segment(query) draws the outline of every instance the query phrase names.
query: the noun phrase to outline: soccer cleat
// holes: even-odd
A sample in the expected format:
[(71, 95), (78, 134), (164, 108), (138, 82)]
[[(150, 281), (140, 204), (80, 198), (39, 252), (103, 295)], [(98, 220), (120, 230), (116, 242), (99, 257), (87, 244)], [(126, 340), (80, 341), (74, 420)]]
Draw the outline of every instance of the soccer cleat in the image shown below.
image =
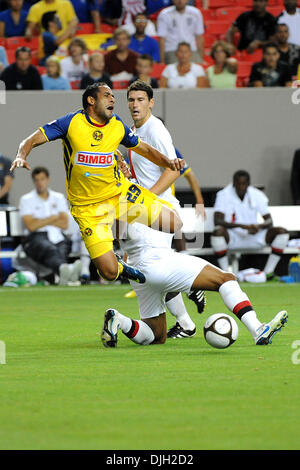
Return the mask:
[(143, 273), (141, 272), (137, 269), (131, 266), (124, 262), (124, 261), (120, 256), (116, 254), (117, 259), (119, 263), (123, 266), (123, 270), (120, 276), (126, 278), (126, 279), (130, 279), (138, 283), (145, 283), (146, 279)]
[(87, 274), (82, 274), (79, 279), (79, 280), (81, 284), (82, 285), (86, 285), (90, 284), (90, 276)]
[(119, 323), (118, 316), (119, 312), (114, 309), (107, 309), (104, 318), (104, 323), (101, 335), (101, 339), (104, 347), (110, 348), (117, 347), (117, 333), (120, 326), (120, 321)]
[(265, 323), (258, 329), (257, 334), (255, 338), (255, 345), (264, 345), (271, 344), (273, 336), (284, 326), (288, 319), (288, 315), (286, 311), (280, 311), (269, 323)]
[(181, 325), (177, 322), (172, 328), (171, 327), (167, 333), (167, 338), (177, 339), (178, 338), (182, 338), (193, 337), (196, 333), (196, 328), (195, 328), (192, 330), (186, 330), (180, 326)]
[(126, 298), (133, 298), (137, 297), (136, 292), (133, 290), (132, 290), (128, 292), (123, 296)]
[(206, 299), (205, 292), (202, 290), (196, 289), (198, 290), (191, 290), (188, 296), (188, 298), (192, 300), (196, 304), (197, 308), (199, 314), (203, 313), (206, 303)]

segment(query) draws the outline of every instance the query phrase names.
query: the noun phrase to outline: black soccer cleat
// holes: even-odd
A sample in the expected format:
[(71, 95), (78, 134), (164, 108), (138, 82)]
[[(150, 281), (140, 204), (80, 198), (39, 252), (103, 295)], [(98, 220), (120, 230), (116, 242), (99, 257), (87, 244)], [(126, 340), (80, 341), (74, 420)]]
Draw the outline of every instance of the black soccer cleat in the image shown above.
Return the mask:
[(193, 337), (196, 333), (196, 327), (192, 330), (186, 330), (180, 326), (181, 325), (177, 322), (173, 327), (168, 330), (167, 334), (167, 338), (177, 339), (182, 338)]
[(143, 273), (137, 269), (131, 266), (124, 262), (124, 261), (117, 253), (116, 256), (119, 263), (123, 266), (123, 271), (120, 275), (119, 277), (124, 277), (124, 278), (132, 280), (138, 283), (145, 283), (146, 279)]
[(206, 305), (206, 299), (205, 292), (202, 290), (198, 290), (191, 290), (190, 294), (188, 296), (189, 300), (190, 299), (196, 304), (197, 308), (199, 314), (203, 313), (204, 310)]

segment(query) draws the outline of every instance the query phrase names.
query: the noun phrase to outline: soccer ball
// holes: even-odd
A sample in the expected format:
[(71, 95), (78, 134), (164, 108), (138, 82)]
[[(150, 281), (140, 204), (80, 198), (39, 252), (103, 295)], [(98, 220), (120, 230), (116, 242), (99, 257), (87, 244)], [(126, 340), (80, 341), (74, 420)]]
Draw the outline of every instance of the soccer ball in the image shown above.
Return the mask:
[(204, 336), (207, 342), (212, 346), (219, 349), (223, 349), (228, 347), (235, 342), (238, 336), (238, 326), (236, 322), (233, 318), (226, 314), (222, 313), (217, 313), (210, 316), (207, 320), (204, 326)]

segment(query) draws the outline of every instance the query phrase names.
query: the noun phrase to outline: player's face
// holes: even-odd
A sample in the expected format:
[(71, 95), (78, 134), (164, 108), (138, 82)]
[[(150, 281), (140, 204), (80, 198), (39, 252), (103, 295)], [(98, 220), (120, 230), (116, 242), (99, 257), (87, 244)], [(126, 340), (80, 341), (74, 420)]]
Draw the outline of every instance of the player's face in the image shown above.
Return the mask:
[(268, 68), (275, 68), (279, 59), (280, 56), (276, 48), (272, 47), (268, 47), (263, 55), (263, 58)]
[(277, 40), (279, 44), (283, 44), (287, 43), (289, 36), (289, 31), (287, 26), (283, 25), (282, 26), (278, 26), (276, 33), (276, 40)]
[(152, 108), (153, 108), (154, 102), (153, 97), (150, 101), (146, 92), (141, 90), (136, 91), (130, 91), (128, 98), (128, 104), (131, 115), (136, 125), (140, 126), (150, 117)]
[(242, 199), (245, 195), (247, 191), (248, 185), (249, 187), (249, 182), (247, 177), (242, 176), (238, 178), (237, 179), (234, 183), (234, 185), (237, 195)]
[(38, 194), (42, 194), (46, 192), (47, 192), (49, 184), (49, 177), (43, 172), (42, 172), (35, 175), (33, 181), (34, 184)]
[(29, 52), (19, 52), (18, 56), (16, 59), (16, 64), (19, 70), (26, 72), (29, 67), (31, 63), (31, 56)]
[(109, 120), (112, 116), (114, 111), (115, 99), (112, 90), (108, 87), (104, 87), (100, 87), (97, 96), (97, 98), (92, 105), (93, 106), (93, 110), (96, 115), (100, 120), (105, 121)]

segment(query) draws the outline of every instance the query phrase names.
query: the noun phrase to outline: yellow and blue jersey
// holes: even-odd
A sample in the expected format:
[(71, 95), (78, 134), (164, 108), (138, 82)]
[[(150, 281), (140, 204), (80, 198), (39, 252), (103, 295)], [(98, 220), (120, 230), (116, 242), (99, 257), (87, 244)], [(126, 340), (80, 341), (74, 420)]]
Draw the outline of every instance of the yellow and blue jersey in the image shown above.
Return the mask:
[(66, 174), (67, 195), (71, 205), (83, 205), (92, 204), (103, 201), (121, 193), (125, 178), (118, 168), (114, 154), (120, 143), (128, 148), (136, 148), (140, 142), (140, 138), (115, 115), (105, 124), (101, 125), (95, 122), (83, 109), (62, 117), (39, 128), (49, 142), (62, 138), (64, 163)]
[[(188, 162), (185, 162), (185, 166), (180, 170), (180, 177), (183, 176), (187, 175), (191, 170), (191, 169), (187, 163)], [(175, 150), (177, 158), (182, 159), (183, 159), (183, 157), (182, 155), (176, 147), (175, 146)], [(175, 196), (175, 184), (173, 184), (171, 185), (172, 195)]]

